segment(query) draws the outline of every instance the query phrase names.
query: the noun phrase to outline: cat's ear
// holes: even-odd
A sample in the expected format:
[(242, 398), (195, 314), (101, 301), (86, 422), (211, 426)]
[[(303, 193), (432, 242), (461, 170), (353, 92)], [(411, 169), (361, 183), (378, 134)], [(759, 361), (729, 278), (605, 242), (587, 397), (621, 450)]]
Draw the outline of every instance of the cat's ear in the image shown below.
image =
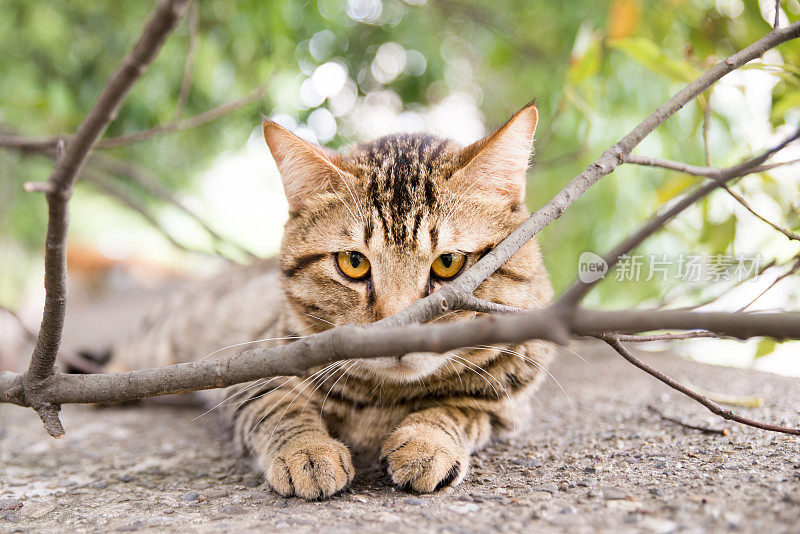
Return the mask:
[(333, 189), (333, 184), (338, 182), (338, 177), (343, 171), (337, 165), (341, 164), (341, 156), (335, 152), (313, 144), (300, 138), (271, 120), (264, 120), (262, 126), (264, 137), (281, 176), (290, 210), (295, 211), (302, 209), (309, 198)]
[(460, 189), (468, 187), (472, 190), (478, 190), (490, 195), (495, 195), (508, 202), (513, 206), (524, 202), (526, 181), (525, 173), (528, 167), (536, 128), (538, 121), (538, 111), (532, 101), (513, 116), (502, 126), (491, 134), (463, 149), (461, 155), (462, 167), (451, 176)]

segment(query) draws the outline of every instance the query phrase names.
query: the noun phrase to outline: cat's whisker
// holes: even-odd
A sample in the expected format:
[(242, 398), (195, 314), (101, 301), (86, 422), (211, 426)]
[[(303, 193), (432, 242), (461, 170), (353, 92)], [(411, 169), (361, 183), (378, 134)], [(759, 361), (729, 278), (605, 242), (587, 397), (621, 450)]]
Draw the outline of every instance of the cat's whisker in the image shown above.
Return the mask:
[[(453, 354), (453, 357), (468, 368), (467, 364), (471, 365), (483, 372), (494, 380), (503, 391), (509, 402), (509, 406), (511, 409), (514, 428), (516, 428), (516, 415), (513, 402), (507, 390), (500, 381), (485, 369), (478, 365), (458, 355)], [(482, 377), (492, 388), (499, 399), (500, 399), (500, 395), (488, 379), (481, 375), (476, 371), (473, 370), (477, 375)]]
[[(297, 399), (314, 381), (304, 385), (297, 393), (283, 411), (277, 421), (274, 425), (266, 444), (268, 448), (274, 435), (287, 411), (293, 406), (293, 404)], [(326, 368), (336, 367), (330, 374), (331, 374), (340, 368), (343, 364), (343, 362), (335, 362)], [(329, 375), (326, 371), (326, 376), (321, 380), (320, 385), (328, 378)], [(307, 381), (304, 380), (300, 383), (302, 384)], [(317, 375), (315, 372), (312, 376)]]
[[(336, 364), (331, 364), (313, 373), (303, 380), (289, 391), (287, 392), (266, 411), (251, 428), (247, 435), (249, 438), (255, 430), (284, 399), (307, 381), (312, 380), (318, 375), (326, 371)], [(265, 392), (264, 395), (268, 394), (279, 389), (289, 382), (293, 377), (289, 377), (280, 387), (267, 392)], [(252, 400), (260, 397), (254, 397)]]
[[(274, 391), (278, 390), (291, 381), (295, 377), (289, 376), (291, 377), (282, 377), (286, 379), (279, 385), (266, 391), (259, 393), (254, 396), (250, 396), (241, 401), (237, 404), (236, 409), (237, 409), (247, 402), (253, 401), (263, 397), (269, 394)], [(282, 378), (280, 377), (274, 377), (277, 378)]]
[(340, 177), (344, 183), (358, 211), (361, 220), (362, 226), (366, 226), (364, 215), (357, 200), (349, 182), (344, 173), (340, 172), (337, 167), (337, 173)]
[[(342, 369), (343, 366), (348, 360), (342, 362), (342, 365), (337, 366), (336, 368), (325, 374), (325, 376), (321, 377), (315, 387), (309, 395), (300, 412), (304, 412), (306, 407), (316, 392), (318, 390), (337, 372)], [(317, 382), (316, 380), (313, 382)]]
[(349, 213), (353, 221), (354, 225), (358, 226), (358, 220), (355, 216), (355, 215), (348, 205), (335, 189), (331, 189), (335, 195), (342, 203), (345, 207)]
[(310, 317), (335, 327), (338, 327), (339, 325), (335, 323), (330, 321), (311, 314), (307, 313), (304, 312), (304, 314)]
[(561, 348), (569, 352), (575, 356), (583, 362), (583, 363), (588, 364), (587, 360), (578, 353), (575, 351), (565, 346), (563, 346), (559, 348)]
[(540, 299), (537, 298), (530, 294), (529, 292), (522, 288), (518, 288), (516, 289), (532, 302), (536, 305), (542, 308), (546, 307), (545, 306)]
[[(338, 378), (336, 380), (331, 386), (326, 394), (320, 407), (320, 415), (323, 413), (325, 404), (329, 395), (338, 382), (352, 369), (356, 362), (353, 362), (345, 369), (342, 375)], [(345, 363), (350, 362), (350, 360), (345, 360)]]
[(237, 391), (231, 394), (226, 397), (221, 401), (203, 413), (192, 419), (192, 423), (193, 422), (208, 414), (235, 397), (257, 386), (262, 385), (278, 377), (274, 377), (266, 382), (262, 382), (265, 378), (258, 379), (244, 388)]
[[(458, 362), (465, 366), (468, 369), (472, 371), (478, 376), (484, 379), (494, 392), (499, 400), (501, 398), (500, 394), (491, 382), (483, 375), (477, 371), (481, 371), (494, 379), (501, 388), (505, 390), (504, 386), (490, 373), (478, 365), (456, 354), (447, 357), (454, 358)], [(510, 397), (506, 390), (505, 392), (506, 396)]]
[(252, 344), (270, 341), (287, 340), (292, 340), (301, 339), (307, 336), (287, 336), (283, 337), (267, 338), (238, 343), (219, 348), (212, 352), (204, 356), (196, 361), (198, 362), (202, 361), (207, 358), (226, 350), (237, 347)]
[(546, 377), (558, 385), (571, 407), (574, 407), (573, 401), (562, 385), (549, 370), (548, 370), (540, 363), (516, 351), (506, 348), (491, 345), (481, 346), (481, 347), (494, 349), (504, 353), (510, 354), (519, 357), (539, 370), (544, 373)]

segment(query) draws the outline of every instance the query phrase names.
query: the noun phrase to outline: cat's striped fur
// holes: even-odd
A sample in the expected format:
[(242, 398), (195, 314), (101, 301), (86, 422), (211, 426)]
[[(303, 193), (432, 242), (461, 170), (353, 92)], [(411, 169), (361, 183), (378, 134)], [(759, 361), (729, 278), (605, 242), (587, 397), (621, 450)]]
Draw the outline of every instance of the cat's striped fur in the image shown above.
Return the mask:
[[(441, 285), (430, 273), (431, 263), (442, 252), (467, 253), (466, 270), (525, 219), (525, 172), (536, 123), (536, 108), (529, 104), (495, 133), (467, 148), (427, 135), (394, 135), (363, 144), (342, 155), (310, 145), (271, 122), (264, 123), (265, 136), (282, 175), (291, 210), (281, 250), (278, 273), (265, 264), (236, 269), (166, 304), (148, 326), (117, 352), (117, 361), (135, 367), (193, 360), (223, 346), (253, 339), (278, 338), (263, 344), (279, 344), (341, 324), (373, 322), (401, 310)], [(225, 391), (227, 401), (219, 407), (233, 422), (235, 441), (257, 458), (268, 484), (281, 494), (313, 499), (328, 496), (342, 489), (355, 476), (350, 451), (383, 458), (394, 481), (401, 487), (425, 493), (461, 482), (467, 474), (470, 453), (486, 444), (494, 433), (511, 430), (527, 421), (531, 395), (551, 358), (551, 348), (539, 341), (510, 346), (471, 347), (442, 354), (415, 353), (398, 358), (345, 361), (311, 371), (307, 376), (264, 379)], [(476, 296), (509, 305), (530, 308), (543, 306), (552, 296), (537, 244), (533, 240), (478, 288)], [(335, 254), (340, 251), (360, 251), (371, 263), (371, 276), (361, 282), (349, 279), (336, 267)], [(476, 314), (457, 311), (435, 321), (469, 321)]]

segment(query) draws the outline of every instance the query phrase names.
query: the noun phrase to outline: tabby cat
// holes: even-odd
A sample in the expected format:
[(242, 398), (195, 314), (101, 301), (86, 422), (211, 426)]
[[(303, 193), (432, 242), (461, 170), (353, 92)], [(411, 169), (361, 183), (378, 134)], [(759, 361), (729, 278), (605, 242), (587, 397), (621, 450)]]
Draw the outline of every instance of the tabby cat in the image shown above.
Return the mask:
[[(265, 139), (281, 174), (290, 209), (277, 271), (269, 261), (225, 272), (200, 287), (174, 295), (152, 314), (134, 337), (115, 351), (116, 370), (191, 361), (226, 345), (267, 338), (263, 345), (279, 345), (341, 324), (373, 322), (397, 312), (455, 278), (494, 247), (527, 217), (525, 202), (526, 171), (537, 121), (537, 111), (532, 102), (491, 135), (465, 148), (449, 140), (421, 134), (393, 135), (355, 146), (343, 155), (308, 143), (273, 122), (263, 122)], [(470, 453), (484, 446), (494, 433), (506, 433), (524, 423), (531, 396), (552, 356), (552, 347), (533, 340), (522, 344), (469, 347), (441, 354), (413, 353), (402, 356), (344, 361), (311, 370), (306, 376), (268, 378), (227, 389), (220, 408), (232, 424), (235, 442), (255, 457), (269, 486), (282, 495), (312, 499), (325, 498), (342, 490), (354, 478), (352, 452), (384, 461), (395, 484), (410, 491), (425, 492), (460, 483), (467, 475)], [(553, 295), (536, 241), (531, 241), (477, 289), (476, 296), (508, 305), (529, 308), (543, 307)], [(469, 321), (477, 314), (461, 311), (442, 316), (433, 322)]]

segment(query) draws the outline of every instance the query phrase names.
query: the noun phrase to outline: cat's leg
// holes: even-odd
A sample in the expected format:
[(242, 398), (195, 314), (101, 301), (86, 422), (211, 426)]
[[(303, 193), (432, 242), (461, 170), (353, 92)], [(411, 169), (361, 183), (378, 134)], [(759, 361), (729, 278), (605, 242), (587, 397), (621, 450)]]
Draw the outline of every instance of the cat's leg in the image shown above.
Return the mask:
[(237, 440), (255, 456), (264, 474), (266, 482), (281, 495), (313, 499), (326, 498), (340, 491), (352, 480), (355, 473), (350, 452), (344, 444), (330, 436), (321, 417), (318, 403), (304, 394), (297, 395), (303, 386), (299, 379), (290, 379), (284, 384), (267, 392), (260, 391), (249, 393), (248, 398), (237, 407), (234, 413), (234, 430)]
[(431, 492), (447, 486), (458, 485), (467, 475), (470, 454), (487, 443), (491, 435), (491, 423), (488, 413), (476, 409), (451, 406), (439, 406), (413, 413), (405, 418), (389, 436), (382, 447), (381, 456), (387, 463), (389, 473), (396, 484), (405, 489), (420, 492)]

